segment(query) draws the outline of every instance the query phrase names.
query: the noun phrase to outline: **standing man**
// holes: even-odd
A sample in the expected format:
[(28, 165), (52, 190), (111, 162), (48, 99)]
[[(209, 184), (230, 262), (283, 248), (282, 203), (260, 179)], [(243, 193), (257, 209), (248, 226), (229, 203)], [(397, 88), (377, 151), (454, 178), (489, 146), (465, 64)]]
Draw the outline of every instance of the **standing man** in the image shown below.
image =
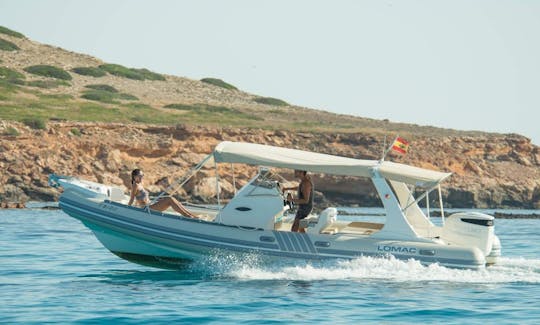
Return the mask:
[(290, 192), (287, 197), (287, 200), (292, 202), (298, 205), (298, 208), (291, 231), (294, 232), (305, 232), (304, 228), (299, 229), (300, 220), (306, 218), (311, 212), (313, 207), (314, 187), (311, 177), (307, 173), (307, 171), (301, 170), (294, 170), (294, 176), (300, 180), (298, 187), (292, 187), (282, 189), (285, 190), (290, 190), (297, 189), (297, 198), (293, 198)]

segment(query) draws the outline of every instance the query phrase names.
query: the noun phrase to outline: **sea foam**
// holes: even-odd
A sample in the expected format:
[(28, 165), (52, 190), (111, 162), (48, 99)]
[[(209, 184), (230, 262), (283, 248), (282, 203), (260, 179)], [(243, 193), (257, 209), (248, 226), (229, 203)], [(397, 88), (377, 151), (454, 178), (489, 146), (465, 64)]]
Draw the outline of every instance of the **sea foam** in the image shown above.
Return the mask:
[(318, 264), (310, 264), (287, 266), (262, 265), (258, 263), (253, 264), (253, 260), (237, 263), (236, 265), (227, 263), (229, 267), (225, 271), (228, 276), (243, 280), (298, 280), (307, 281), (330, 280), (376, 280), (401, 282), (405, 281), (410, 282), (436, 281), (462, 283), (540, 283), (540, 260), (536, 259), (512, 258), (502, 258), (498, 264), (481, 270), (454, 269), (434, 264), (426, 266), (415, 260), (399, 260), (392, 257), (387, 258), (361, 257), (350, 261), (336, 261)]

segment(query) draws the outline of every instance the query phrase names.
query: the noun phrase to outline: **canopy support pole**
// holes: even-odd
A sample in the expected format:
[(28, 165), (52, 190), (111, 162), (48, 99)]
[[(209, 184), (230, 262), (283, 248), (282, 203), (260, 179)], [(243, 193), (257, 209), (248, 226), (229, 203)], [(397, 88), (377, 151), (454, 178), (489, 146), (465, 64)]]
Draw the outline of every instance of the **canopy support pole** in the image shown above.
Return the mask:
[(156, 202), (166, 194), (172, 195), (176, 192), (186, 183), (190, 180), (193, 175), (201, 169), (212, 156), (213, 158), (213, 153), (211, 153), (195, 166), (190, 169), (184, 176), (176, 181), (168, 187), (155, 198), (146, 206), (149, 213), (149, 206)]
[(444, 226), (445, 217), (442, 198), (441, 188), (440, 183), (438, 186), (439, 202), (441, 214), (442, 225)]
[[(429, 193), (427, 193), (426, 198), (426, 204), (427, 214), (427, 218), (431, 224), (430, 216), (430, 212), (429, 197)], [(428, 237), (431, 237), (431, 227), (428, 227)]]
[[(413, 185), (411, 189), (409, 189), (410, 194), (408, 196), (407, 201), (405, 206), (408, 207), (409, 207), (409, 205), (413, 199), (414, 199), (413, 194), (415, 191), (415, 186)], [(404, 213), (406, 208), (404, 210), (403, 208)]]
[(384, 161), (386, 154), (386, 141), (387, 137), (385, 134), (383, 142), (382, 153), (380, 162)]
[(427, 193), (426, 196), (426, 201), (427, 217), (429, 221), (430, 218), (430, 213), (429, 198), (429, 193)]
[(234, 166), (232, 162), (231, 164), (232, 179), (233, 183), (234, 195), (238, 194), (237, 193), (236, 185), (235, 181)]
[(216, 182), (216, 190), (217, 200), (218, 206), (221, 206), (220, 201), (220, 193), (219, 180), (219, 176), (217, 163), (214, 159), (215, 172)]
[(405, 213), (408, 208), (414, 204), (418, 203), (421, 200), (427, 195), (434, 189), (438, 186), (440, 185), (438, 184), (432, 187), (427, 190), (426, 191), (426, 192), (421, 195), (415, 200), (409, 204), (404, 208), (401, 210)]

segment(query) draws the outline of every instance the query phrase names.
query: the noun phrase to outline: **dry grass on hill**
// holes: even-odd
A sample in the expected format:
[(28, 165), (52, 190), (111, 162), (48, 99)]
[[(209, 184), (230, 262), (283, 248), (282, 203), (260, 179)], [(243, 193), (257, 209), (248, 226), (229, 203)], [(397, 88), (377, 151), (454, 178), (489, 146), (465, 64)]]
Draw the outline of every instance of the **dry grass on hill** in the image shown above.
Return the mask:
[[(35, 42), (3, 27), (0, 31), (0, 38), (15, 45), (19, 50), (0, 50), (0, 61), (5, 73), (0, 72), (0, 118), (10, 120), (32, 119), (134, 123), (185, 124), (291, 130), (306, 132), (364, 132), (377, 135), (396, 134), (412, 137), (417, 136), (478, 135), (483, 133), (459, 131), (344, 115), (295, 106), (275, 98), (259, 96), (238, 90), (234, 86), (215, 78), (206, 78), (201, 81), (175, 76), (157, 74), (145, 69), (135, 69), (107, 63), (90, 56)], [(97, 84), (117, 90), (113, 92), (102, 89), (89, 89), (88, 86)], [(174, 109), (173, 104), (184, 109)]]

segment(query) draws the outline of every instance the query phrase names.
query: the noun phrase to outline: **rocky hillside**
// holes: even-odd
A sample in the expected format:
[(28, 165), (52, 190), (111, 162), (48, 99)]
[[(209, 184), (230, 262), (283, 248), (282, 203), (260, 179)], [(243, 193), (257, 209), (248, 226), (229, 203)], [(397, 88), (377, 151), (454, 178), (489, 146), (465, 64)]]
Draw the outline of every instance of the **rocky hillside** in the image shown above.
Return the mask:
[[(146, 182), (152, 191), (159, 191), (159, 183), (165, 183), (181, 175), (208, 153), (222, 140), (230, 140), (263, 143), (359, 158), (372, 159), (380, 156), (384, 136), (402, 135), (412, 142), (410, 153), (405, 156), (391, 156), (392, 160), (427, 168), (454, 172), (454, 176), (445, 183), (444, 195), (450, 207), (497, 207), (540, 208), (540, 149), (523, 136), (451, 130), (342, 115), (290, 105), (278, 99), (246, 93), (220, 80), (208, 79), (200, 81), (154, 73), (145, 69), (134, 69), (105, 63), (98, 59), (32, 41), (22, 35), (10, 33), (0, 27), (0, 186), (0, 202), (55, 199), (59, 193), (47, 186), (47, 174), (52, 173), (75, 175), (101, 182), (127, 185), (131, 168), (142, 167), (148, 176)], [(371, 185), (364, 180), (316, 175), (317, 198), (321, 205), (333, 203), (348, 204), (359, 199), (361, 205), (372, 206), (380, 204), (372, 194)], [(213, 169), (203, 170), (180, 194), (185, 198), (208, 202), (214, 194)], [(239, 183), (244, 182), (254, 172), (252, 168), (235, 168)], [(231, 178), (225, 178), (224, 197), (233, 191)], [(227, 175), (227, 166), (222, 166), (221, 174)]]
[[(47, 175), (51, 173), (77, 175), (90, 180), (129, 187), (129, 174), (134, 167), (144, 168), (146, 175), (145, 182), (151, 191), (158, 192), (161, 185), (172, 182), (205, 157), (222, 140), (262, 143), (352, 157), (372, 159), (379, 156), (382, 145), (382, 138), (360, 133), (300, 133), (281, 130), (273, 131), (257, 129), (225, 128), (180, 125), (174, 126), (146, 125), (130, 125), (107, 123), (51, 122), (45, 130), (35, 130), (16, 122), (3, 122), (0, 126), (0, 132), (8, 128), (16, 128), (21, 133), (17, 136), (1, 136), (0, 141), (0, 168), (4, 171), (0, 176), (0, 197), (5, 201), (54, 200), (59, 193), (47, 186)], [(432, 169), (451, 171), (455, 174), (445, 184), (443, 192), (449, 207), (500, 207), (539, 208), (540, 190), (539, 178), (540, 150), (526, 138), (515, 135), (492, 135), (481, 137), (417, 137), (408, 156), (391, 156), (393, 160)], [(370, 183), (363, 179), (314, 175), (318, 192), (317, 199), (321, 204), (349, 204), (356, 201), (365, 206), (379, 206)], [(180, 193), (181, 197), (210, 203), (215, 195), (213, 164), (209, 164)], [(223, 184), (223, 197), (230, 197), (233, 190), (229, 166), (219, 166)], [(236, 166), (237, 186), (242, 184), (256, 171), (250, 167)], [(290, 173), (284, 171), (283, 175), (292, 179)]]

